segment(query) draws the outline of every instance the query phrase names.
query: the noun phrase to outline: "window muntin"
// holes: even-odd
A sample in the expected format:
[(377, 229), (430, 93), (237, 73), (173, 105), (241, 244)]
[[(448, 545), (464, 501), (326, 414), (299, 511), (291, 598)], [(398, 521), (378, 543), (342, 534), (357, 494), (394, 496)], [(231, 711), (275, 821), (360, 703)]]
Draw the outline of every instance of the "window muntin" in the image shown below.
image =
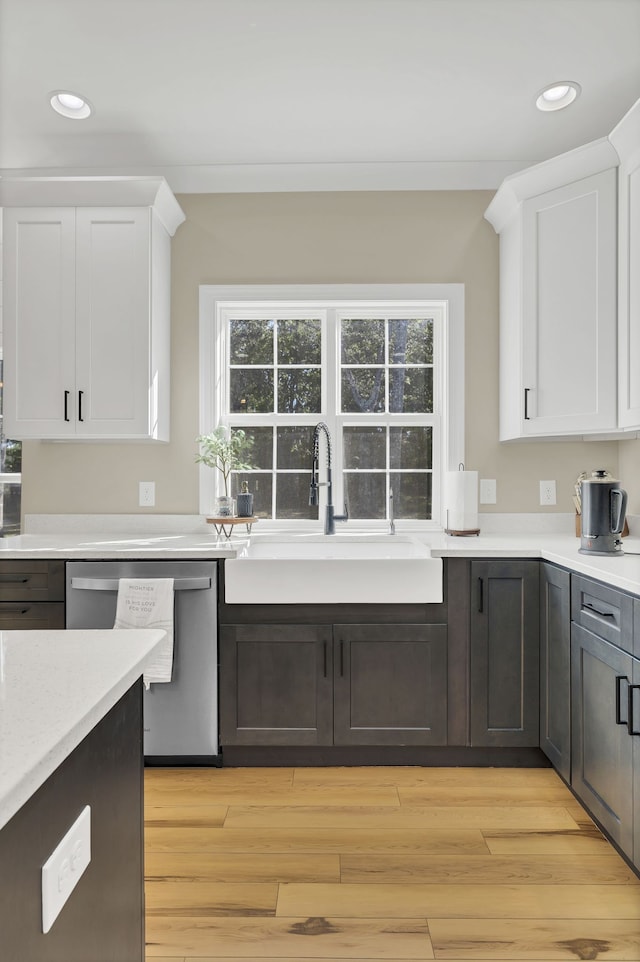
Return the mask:
[(340, 384), (341, 390), (340, 413), (376, 414), (384, 413), (433, 413), (433, 317), (361, 317), (341, 316), (340, 321)]
[(253, 305), (250, 310), (230, 306), (221, 311), (218, 322), (225, 368), (221, 375), (221, 418), (232, 430), (240, 428), (254, 441), (251, 470), (232, 474), (232, 496), (246, 480), (254, 494), (254, 514), (267, 520), (306, 521), (318, 518), (318, 510), (307, 505), (313, 429), (319, 420), (328, 421), (333, 439), (334, 504), (339, 508), (346, 499), (353, 520), (381, 520), (388, 517), (390, 493), (393, 489), (395, 518), (424, 523), (434, 519), (433, 449), (440, 437), (438, 426), (441, 414), (437, 360), (443, 310), (404, 310), (394, 305), (312, 305), (301, 303), (287, 306)]
[(277, 315), (272, 317), (229, 317), (229, 397), (227, 402), (229, 414), (319, 414), (322, 406), (321, 362), (322, 327), (321, 319), (314, 317), (286, 317)]

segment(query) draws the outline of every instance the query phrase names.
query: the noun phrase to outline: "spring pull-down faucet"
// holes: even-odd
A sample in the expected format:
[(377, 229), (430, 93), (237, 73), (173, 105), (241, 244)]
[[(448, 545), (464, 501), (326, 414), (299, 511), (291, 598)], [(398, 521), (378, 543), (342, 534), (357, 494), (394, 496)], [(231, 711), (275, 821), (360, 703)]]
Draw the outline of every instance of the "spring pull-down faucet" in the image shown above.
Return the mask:
[[(319, 422), (315, 428), (313, 438), (312, 472), (309, 495), (309, 506), (318, 506), (318, 490), (320, 486), (327, 486), (327, 503), (325, 509), (324, 534), (329, 535), (335, 534), (335, 521), (346, 522), (349, 518), (346, 503), (343, 515), (335, 515), (332, 500), (332, 454), (331, 439), (329, 429), (325, 422)], [(319, 440), (321, 431), (325, 435), (327, 447), (327, 482), (319, 482)]]

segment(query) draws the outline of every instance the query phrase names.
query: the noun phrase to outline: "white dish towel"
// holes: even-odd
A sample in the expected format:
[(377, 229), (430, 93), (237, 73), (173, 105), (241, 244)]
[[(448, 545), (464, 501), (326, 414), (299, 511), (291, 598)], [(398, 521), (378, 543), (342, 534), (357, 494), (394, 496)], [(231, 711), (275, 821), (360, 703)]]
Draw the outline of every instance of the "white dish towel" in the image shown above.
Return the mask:
[(161, 643), (144, 673), (143, 678), (146, 689), (153, 683), (166, 683), (171, 681), (173, 664), (174, 632), (174, 580), (169, 578), (155, 578), (151, 579), (119, 579), (116, 614), (114, 629), (154, 628), (166, 631), (165, 640)]

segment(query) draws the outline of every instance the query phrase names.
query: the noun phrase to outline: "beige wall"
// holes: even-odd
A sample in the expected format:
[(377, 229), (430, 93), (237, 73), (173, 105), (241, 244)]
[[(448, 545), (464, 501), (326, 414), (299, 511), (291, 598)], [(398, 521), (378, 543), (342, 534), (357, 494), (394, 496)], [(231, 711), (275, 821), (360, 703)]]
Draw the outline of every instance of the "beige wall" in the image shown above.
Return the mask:
[[(200, 284), (235, 283), (463, 282), (466, 300), (466, 467), (497, 481), (497, 505), (484, 509), (505, 512), (549, 511), (539, 507), (539, 480), (557, 480), (558, 511), (572, 511), (573, 482), (580, 471), (603, 467), (619, 472), (617, 443), (534, 443), (501, 445), (498, 441), (498, 238), (482, 216), (494, 193), (487, 191), (446, 191), (438, 192), (386, 192), (184, 195), (178, 198), (187, 216), (172, 243), (172, 387), (171, 442), (167, 445), (25, 442), (23, 510), (28, 513), (136, 513), (139, 480), (156, 481), (156, 513), (198, 513), (198, 477), (194, 458), (198, 428), (198, 288)], [(639, 442), (624, 442), (620, 473), (630, 488), (631, 469), (640, 466)], [(630, 509), (640, 510), (632, 495)]]

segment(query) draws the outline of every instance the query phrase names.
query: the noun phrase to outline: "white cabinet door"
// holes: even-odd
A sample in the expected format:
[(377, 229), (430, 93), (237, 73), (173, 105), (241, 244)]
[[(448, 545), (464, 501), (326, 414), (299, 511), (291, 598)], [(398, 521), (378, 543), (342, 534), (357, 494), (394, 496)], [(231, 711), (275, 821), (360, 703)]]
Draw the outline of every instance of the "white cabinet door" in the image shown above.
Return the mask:
[(77, 434), (85, 436), (143, 437), (149, 434), (150, 264), (150, 209), (129, 208), (113, 209), (78, 208), (76, 214), (77, 255), (76, 260), (76, 394)]
[(3, 211), (4, 259), (4, 431), (9, 438), (69, 437), (75, 434), (75, 214), (73, 209), (7, 208)]
[(640, 100), (621, 122), (612, 135), (621, 159), (619, 170), (619, 237), (618, 245), (619, 277), (618, 311), (619, 321), (619, 423), (622, 428), (640, 429), (640, 272), (638, 266), (640, 262)]
[(522, 396), (511, 401), (522, 406), (522, 437), (598, 433), (617, 428), (616, 245), (616, 170), (610, 169), (525, 200), (522, 206), (522, 373)]
[(168, 439), (170, 236), (151, 207), (81, 208), (5, 208), (4, 213), (5, 298), (4, 314), (5, 433), (10, 438), (89, 439)]

